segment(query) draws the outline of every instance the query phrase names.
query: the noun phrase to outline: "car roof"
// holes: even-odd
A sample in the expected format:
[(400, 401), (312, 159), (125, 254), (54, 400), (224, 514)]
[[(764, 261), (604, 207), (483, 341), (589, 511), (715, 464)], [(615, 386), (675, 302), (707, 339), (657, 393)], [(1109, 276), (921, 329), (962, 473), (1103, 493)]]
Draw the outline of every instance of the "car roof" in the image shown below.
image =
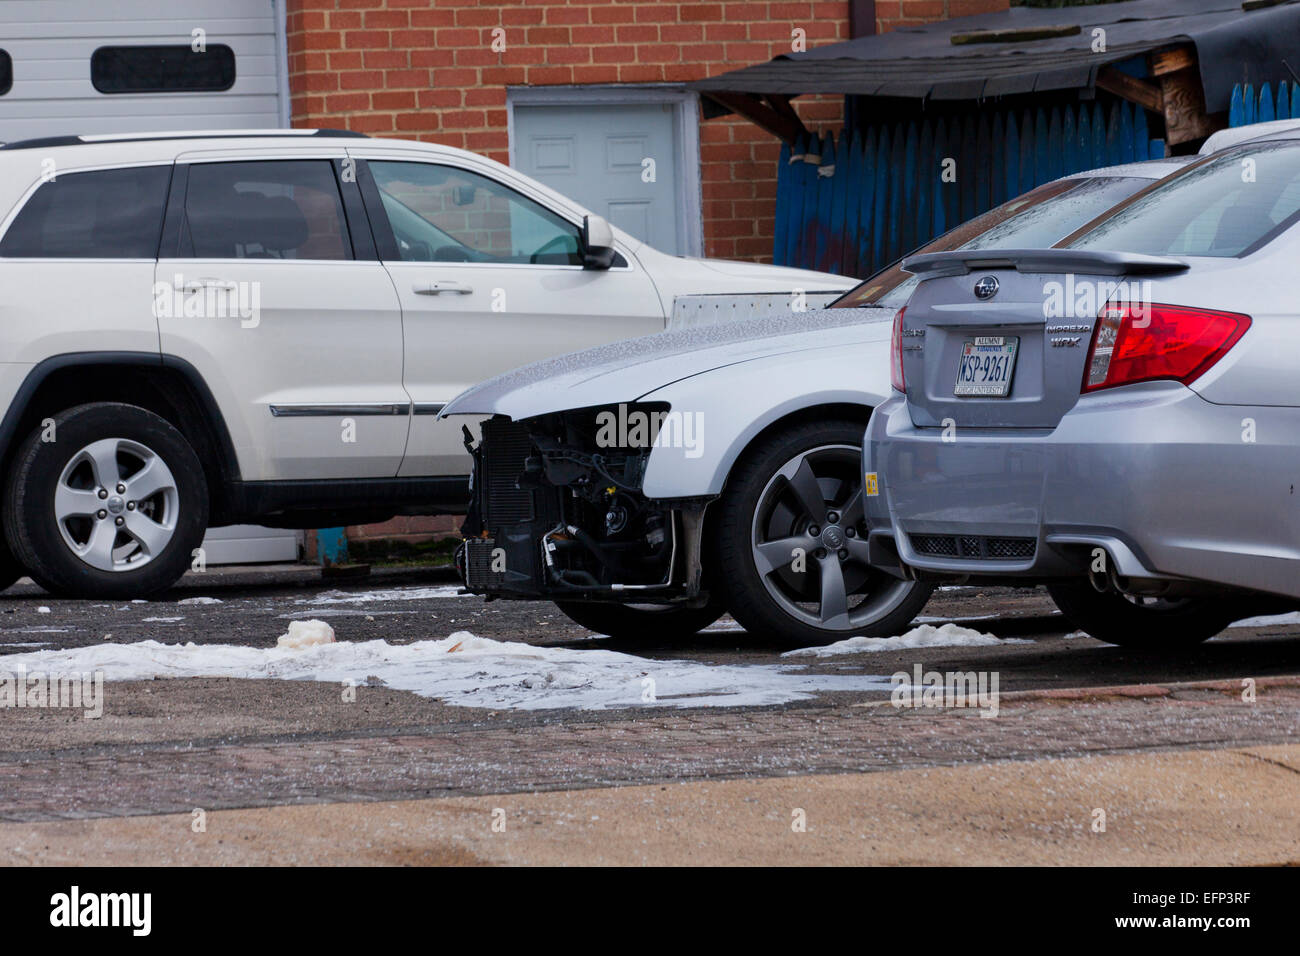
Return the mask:
[(176, 141), (202, 139), (251, 139), (320, 137), (325, 138), (368, 138), (366, 134), (340, 129), (289, 129), (285, 130), (220, 130), (164, 131), (144, 133), (79, 134), (29, 139), (0, 144), (0, 149), (7, 150), (42, 149), (69, 146), (87, 146), (99, 144)]
[(1196, 156), (1174, 156), (1163, 158), (1146, 160), (1078, 172), (1061, 178), (1067, 180), (1089, 178), (1137, 178), (1158, 180), (1180, 170), (1200, 158)]
[(1300, 119), (1282, 119), (1221, 130), (1209, 136), (1198, 152), (1201, 157), (1237, 145), (1258, 140), (1295, 138), (1291, 134), (1300, 134)]

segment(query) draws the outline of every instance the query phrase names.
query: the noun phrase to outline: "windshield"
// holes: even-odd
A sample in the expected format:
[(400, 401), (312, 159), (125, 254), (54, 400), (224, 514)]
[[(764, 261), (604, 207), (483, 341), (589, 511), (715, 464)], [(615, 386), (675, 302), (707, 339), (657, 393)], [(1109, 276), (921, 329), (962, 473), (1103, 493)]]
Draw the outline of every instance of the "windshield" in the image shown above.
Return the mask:
[(1114, 214), (1068, 245), (1072, 248), (1163, 255), (1234, 257), (1253, 251), (1287, 227), (1300, 211), (1300, 142), (1280, 141), (1263, 144), (1253, 144), (1223, 153), (1188, 168), (1150, 192), (1121, 207)]
[[(1133, 177), (1094, 177), (1055, 181), (1038, 187), (959, 226), (917, 250), (914, 254), (940, 252), (962, 249), (1011, 248), (1047, 248), (1149, 184), (1150, 180)], [(906, 303), (919, 279), (901, 269), (901, 261), (865, 281), (830, 306), (834, 308), (875, 307), (901, 308)]]

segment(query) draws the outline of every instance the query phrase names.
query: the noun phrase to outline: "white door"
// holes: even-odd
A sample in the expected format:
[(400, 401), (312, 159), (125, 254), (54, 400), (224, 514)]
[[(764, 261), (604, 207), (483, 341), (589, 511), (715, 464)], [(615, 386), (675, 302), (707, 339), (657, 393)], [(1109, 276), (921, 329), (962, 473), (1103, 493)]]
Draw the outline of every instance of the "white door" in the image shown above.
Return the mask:
[(158, 261), (158, 287), (173, 293), (158, 320), (163, 351), (194, 364), (227, 414), (244, 481), (392, 477), (397, 473), (407, 438), (410, 405), (402, 385), (402, 318), (392, 282), (380, 261), (355, 257), (335, 165), (330, 158), (311, 156), (250, 160), (225, 151), (220, 162), (200, 152), (182, 156), (176, 174), (187, 178), (180, 248)]
[(501, 182), (485, 164), (479, 171), (463, 166), (383, 158), (377, 148), (350, 148), (369, 160), (362, 180), (372, 179), (390, 232), (376, 237), (401, 301), (405, 339), (404, 382), (415, 410), (400, 476), (467, 475), (471, 463), (462, 445), (461, 422), (435, 420), (436, 410), (463, 390), (491, 376), (540, 359), (663, 330), (666, 320), (652, 282), (631, 256), (621, 255), (610, 270), (585, 270), (580, 261), (580, 224), (525, 193), (526, 182)]
[(678, 171), (681, 147), (675, 142), (675, 106), (668, 102), (618, 105), (515, 105), (513, 115), (513, 167), (598, 213), (633, 236), (668, 254), (685, 254), (679, 240), (683, 204), (679, 192)]
[(12, 60), (13, 86), (0, 99), (0, 141), (60, 135), (132, 132), (183, 129), (279, 128), (287, 115), (286, 51), (279, 27), (280, 0), (42, 0), (3, 0), (0, 4), (0, 46)]

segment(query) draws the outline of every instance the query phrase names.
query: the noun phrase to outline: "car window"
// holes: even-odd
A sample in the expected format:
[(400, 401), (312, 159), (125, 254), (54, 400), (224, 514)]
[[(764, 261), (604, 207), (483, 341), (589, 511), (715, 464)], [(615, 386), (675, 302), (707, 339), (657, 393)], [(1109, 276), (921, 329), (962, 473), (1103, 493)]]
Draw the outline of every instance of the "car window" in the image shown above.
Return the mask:
[(185, 204), (185, 233), (183, 242), (187, 255), (197, 258), (239, 258), (329, 260), (352, 259), (341, 197), (331, 161), (327, 160), (293, 160), (195, 164), (190, 167)]
[[(963, 249), (1012, 248), (1046, 248), (1149, 184), (1149, 180), (1132, 177), (1094, 177), (1058, 181), (1046, 184), (995, 208), (959, 226), (919, 249), (914, 254), (940, 252)], [(830, 307), (875, 307), (900, 308), (907, 303), (919, 278), (903, 271), (900, 262), (869, 278)]]
[(156, 259), (171, 169), (170, 164), (63, 174), (40, 186), (16, 217), (0, 242), (0, 257), (146, 259)]
[(400, 258), (406, 261), (483, 262), (582, 265), (579, 229), (552, 211), (492, 179), (458, 168), (428, 163), (371, 160), (370, 166), (397, 241)]
[(1300, 213), (1300, 142), (1285, 141), (1248, 145), (1213, 156), (1164, 181), (1159, 187), (1118, 208), (1114, 214), (1068, 244), (1073, 248), (1149, 254), (1230, 257), (1241, 256), (1271, 239)]

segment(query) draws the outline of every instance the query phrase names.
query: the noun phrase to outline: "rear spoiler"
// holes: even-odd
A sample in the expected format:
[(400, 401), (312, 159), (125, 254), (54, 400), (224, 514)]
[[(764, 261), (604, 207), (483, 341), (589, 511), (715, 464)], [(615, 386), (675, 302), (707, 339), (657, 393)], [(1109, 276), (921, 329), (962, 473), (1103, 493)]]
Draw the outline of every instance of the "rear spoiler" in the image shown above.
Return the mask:
[(983, 270), (1012, 269), (1025, 273), (1113, 275), (1149, 275), (1173, 273), (1188, 270), (1189, 264), (1177, 258), (1129, 253), (1068, 249), (1039, 249), (1033, 250), (991, 249), (982, 251), (972, 250), (922, 254), (905, 258), (901, 265), (905, 271), (925, 277), (944, 275), (960, 275)]

